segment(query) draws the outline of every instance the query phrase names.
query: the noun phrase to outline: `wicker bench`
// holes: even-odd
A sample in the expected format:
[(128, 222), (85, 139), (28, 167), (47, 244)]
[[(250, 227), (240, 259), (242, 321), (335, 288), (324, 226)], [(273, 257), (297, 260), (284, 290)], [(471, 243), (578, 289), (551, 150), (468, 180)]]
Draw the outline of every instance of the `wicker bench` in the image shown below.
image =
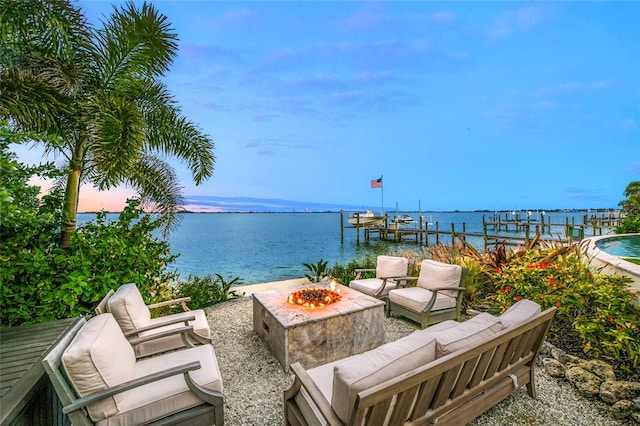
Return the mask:
[(292, 386), (284, 392), (285, 421), (287, 425), (402, 425), (415, 424), (464, 425), (525, 385), (530, 396), (536, 398), (534, 376), (535, 360), (555, 313), (555, 307), (541, 313), (538, 304), (523, 299), (498, 318), (484, 312), (464, 322), (446, 321), (359, 355), (308, 370), (297, 364), (290, 366), (295, 378)]

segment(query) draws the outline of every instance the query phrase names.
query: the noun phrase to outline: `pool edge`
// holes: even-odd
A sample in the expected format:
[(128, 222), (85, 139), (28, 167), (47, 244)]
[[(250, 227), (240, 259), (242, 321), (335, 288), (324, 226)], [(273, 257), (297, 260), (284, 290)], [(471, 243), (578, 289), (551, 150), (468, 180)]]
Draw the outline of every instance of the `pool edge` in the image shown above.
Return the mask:
[(625, 276), (633, 280), (629, 285), (634, 289), (637, 296), (636, 300), (640, 305), (640, 266), (627, 261), (620, 257), (604, 252), (597, 247), (596, 242), (601, 240), (629, 236), (635, 236), (640, 235), (640, 233), (630, 233), (626, 234), (612, 234), (603, 236), (589, 237), (582, 240), (581, 244), (584, 244), (586, 254), (590, 260), (590, 264), (597, 268), (602, 272), (608, 274)]

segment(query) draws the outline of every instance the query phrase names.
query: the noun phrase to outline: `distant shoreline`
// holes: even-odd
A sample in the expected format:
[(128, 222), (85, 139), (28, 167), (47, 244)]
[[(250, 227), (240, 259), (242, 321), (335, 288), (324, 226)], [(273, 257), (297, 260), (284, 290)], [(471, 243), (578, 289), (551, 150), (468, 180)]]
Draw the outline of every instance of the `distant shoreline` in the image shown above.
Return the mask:
[[(615, 208), (568, 209), (560, 209), (523, 209), (515, 210), (511, 209), (499, 210), (477, 209), (478, 210), (426, 210), (422, 211), (414, 210), (390, 210), (386, 211), (387, 214), (406, 213), (417, 213), (421, 214), (430, 213), (497, 213), (524, 212), (528, 211), (533, 212), (558, 213), (577, 213), (581, 212), (598, 214), (599, 213), (621, 213), (621, 209)], [(208, 211), (204, 212), (185, 210), (177, 214), (289, 214), (293, 213), (300, 214), (316, 214), (320, 213), (327, 214), (338, 213), (342, 212), (347, 213), (359, 211), (360, 210), (348, 210), (329, 210), (307, 211), (300, 210), (284, 211), (259, 211), (255, 210), (247, 211)], [(96, 214), (102, 211), (84, 211), (77, 214)], [(118, 214), (122, 211), (104, 211), (108, 214)], [(146, 212), (152, 214), (158, 212)]]

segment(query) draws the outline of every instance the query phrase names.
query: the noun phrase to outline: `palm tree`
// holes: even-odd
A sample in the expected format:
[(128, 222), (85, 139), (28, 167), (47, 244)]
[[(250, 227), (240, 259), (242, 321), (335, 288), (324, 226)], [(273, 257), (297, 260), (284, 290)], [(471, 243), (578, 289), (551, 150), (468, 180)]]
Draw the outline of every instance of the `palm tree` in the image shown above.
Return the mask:
[(7, 119), (15, 130), (45, 133), (59, 138), (36, 142), (65, 160), (66, 176), (63, 213), (66, 225), (61, 232), (61, 245), (68, 246), (70, 236), (75, 228), (80, 185), (88, 182), (103, 190), (124, 184), (136, 190), (146, 206), (160, 213), (167, 231), (175, 224), (182, 201), (181, 190), (174, 170), (164, 158), (173, 157), (187, 164), (197, 185), (210, 177), (214, 167), (213, 142), (195, 125), (182, 115), (172, 96), (160, 79), (168, 69), (177, 51), (177, 37), (165, 16), (146, 3), (139, 7), (130, 2), (120, 8), (114, 7), (110, 17), (97, 30), (88, 24), (82, 13), (67, 0), (49, 0), (33, 2), (18, 0), (0, 0), (0, 118)]

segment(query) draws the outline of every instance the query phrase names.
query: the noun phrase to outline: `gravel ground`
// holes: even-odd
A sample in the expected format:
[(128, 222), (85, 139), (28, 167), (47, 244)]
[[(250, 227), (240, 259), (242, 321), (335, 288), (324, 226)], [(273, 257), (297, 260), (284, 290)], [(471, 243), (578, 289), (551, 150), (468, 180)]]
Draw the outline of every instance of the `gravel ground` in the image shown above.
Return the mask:
[[(283, 392), (293, 381), (292, 376), (284, 373), (280, 365), (252, 329), (252, 302), (250, 296), (217, 305), (207, 310), (213, 338), (213, 343), (223, 380), (225, 400), (225, 425), (230, 426), (248, 425), (259, 426), (270, 426), (283, 425)], [(583, 426), (610, 426), (632, 425), (632, 422), (621, 422), (610, 417), (606, 411), (608, 406), (600, 401), (586, 399), (576, 393), (570, 384), (547, 376), (539, 367), (536, 372), (538, 400), (532, 400), (523, 388), (473, 421), (470, 425)], [(417, 329), (416, 325), (402, 319), (390, 317), (385, 320), (386, 342), (393, 341)]]

